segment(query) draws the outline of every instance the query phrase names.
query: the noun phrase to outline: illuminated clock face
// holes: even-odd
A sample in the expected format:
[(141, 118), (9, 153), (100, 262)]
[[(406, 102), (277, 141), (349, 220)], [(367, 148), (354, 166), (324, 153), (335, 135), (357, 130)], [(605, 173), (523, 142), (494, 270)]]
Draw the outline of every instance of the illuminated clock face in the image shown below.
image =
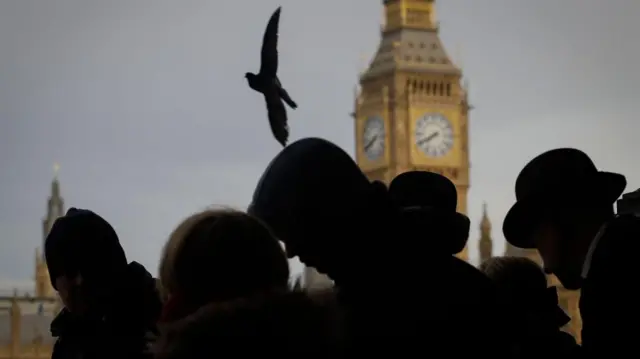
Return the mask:
[(415, 139), (417, 147), (427, 156), (436, 158), (444, 156), (452, 149), (454, 141), (453, 130), (451, 123), (445, 116), (439, 113), (427, 113), (417, 120), (415, 130)]
[(384, 153), (385, 147), (385, 131), (384, 120), (379, 116), (371, 116), (366, 121), (364, 125), (363, 140), (362, 145), (363, 147), (363, 151), (369, 160), (374, 161), (380, 159)]

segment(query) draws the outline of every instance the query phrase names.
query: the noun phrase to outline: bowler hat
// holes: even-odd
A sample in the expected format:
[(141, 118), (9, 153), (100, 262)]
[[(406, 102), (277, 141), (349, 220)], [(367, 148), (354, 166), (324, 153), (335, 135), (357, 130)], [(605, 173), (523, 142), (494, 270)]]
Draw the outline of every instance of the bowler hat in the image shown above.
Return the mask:
[(531, 237), (531, 232), (544, 211), (565, 203), (576, 205), (592, 203), (608, 203), (613, 204), (623, 192), (626, 186), (626, 180), (623, 175), (615, 173), (599, 171), (587, 154), (579, 150), (571, 148), (560, 148), (548, 151), (536, 157), (526, 165), (517, 178), (515, 188), (516, 202), (508, 212), (503, 223), (503, 231), (506, 241), (519, 248), (536, 248)]
[(468, 240), (470, 222), (467, 216), (456, 211), (458, 197), (455, 185), (447, 178), (439, 174), (425, 171), (409, 171), (399, 175), (392, 180), (389, 187), (389, 195), (396, 206), (403, 212), (421, 213), (422, 219), (431, 220), (439, 225), (445, 225), (448, 239), (447, 247), (452, 254), (460, 253)]

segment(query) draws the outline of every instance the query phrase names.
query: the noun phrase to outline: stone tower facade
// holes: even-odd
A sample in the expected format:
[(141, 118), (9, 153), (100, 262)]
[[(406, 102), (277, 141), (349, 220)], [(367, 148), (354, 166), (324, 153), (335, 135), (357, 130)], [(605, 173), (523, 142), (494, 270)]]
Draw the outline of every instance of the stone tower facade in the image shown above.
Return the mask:
[[(456, 185), (458, 193), (458, 212), (467, 213), (467, 193), (469, 189), (469, 150), (468, 115), (470, 108), (466, 89), (462, 84), (462, 72), (450, 59), (439, 37), (439, 26), (435, 17), (435, 0), (383, 0), (385, 19), (377, 52), (366, 69), (361, 75), (354, 105), (354, 116), (356, 141), (356, 161), (371, 180), (380, 180), (388, 184), (396, 175), (413, 170), (424, 170), (443, 174)], [(467, 247), (458, 256), (468, 261)]]

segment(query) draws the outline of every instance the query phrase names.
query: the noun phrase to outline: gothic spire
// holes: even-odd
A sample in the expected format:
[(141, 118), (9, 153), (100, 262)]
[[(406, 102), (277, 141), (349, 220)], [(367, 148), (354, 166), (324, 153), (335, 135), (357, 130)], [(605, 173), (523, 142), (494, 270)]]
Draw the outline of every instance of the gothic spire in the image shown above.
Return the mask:
[(488, 207), (486, 202), (484, 202), (483, 205), (483, 213), (480, 226), (480, 229), (483, 234), (487, 234), (488, 237), (490, 237), (492, 228), (492, 225), (489, 218), (487, 209)]
[(47, 206), (47, 212), (43, 221), (43, 242), (48, 234), (54, 221), (59, 217), (64, 216), (64, 200), (61, 195), (59, 178), (58, 178), (60, 167), (56, 162), (53, 168), (54, 172), (53, 177), (51, 184), (51, 191), (48, 199)]
[(55, 220), (64, 215), (64, 201), (61, 195), (59, 179), (58, 178), (60, 167), (56, 162), (53, 167), (53, 178), (51, 184), (51, 191), (47, 203), (47, 211), (45, 216), (42, 221), (43, 231), (42, 244), (42, 248), (36, 248), (35, 275), (35, 292), (37, 297), (53, 297), (55, 292), (51, 285), (49, 274), (44, 255), (44, 242)]
[(483, 205), (483, 213), (482, 218), (480, 224), (480, 238), (479, 243), (480, 261), (483, 262), (488, 259), (492, 257), (493, 246), (492, 241), (491, 234), (492, 226), (488, 215), (487, 204), (486, 201)]

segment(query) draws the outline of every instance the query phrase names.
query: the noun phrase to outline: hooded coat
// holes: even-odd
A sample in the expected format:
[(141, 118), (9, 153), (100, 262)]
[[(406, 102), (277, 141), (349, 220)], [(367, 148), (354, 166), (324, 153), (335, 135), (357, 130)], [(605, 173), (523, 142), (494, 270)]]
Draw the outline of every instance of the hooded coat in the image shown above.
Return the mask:
[(152, 340), (157, 334), (156, 323), (161, 311), (162, 305), (157, 287), (156, 281), (144, 267), (136, 262), (132, 262), (127, 267), (124, 277), (120, 279), (118, 289), (101, 318), (88, 319), (76, 317), (65, 309), (54, 319), (51, 325), (51, 332), (53, 337), (57, 337), (53, 350), (52, 359), (101, 359), (120, 358), (127, 359), (152, 357), (149, 351)]

